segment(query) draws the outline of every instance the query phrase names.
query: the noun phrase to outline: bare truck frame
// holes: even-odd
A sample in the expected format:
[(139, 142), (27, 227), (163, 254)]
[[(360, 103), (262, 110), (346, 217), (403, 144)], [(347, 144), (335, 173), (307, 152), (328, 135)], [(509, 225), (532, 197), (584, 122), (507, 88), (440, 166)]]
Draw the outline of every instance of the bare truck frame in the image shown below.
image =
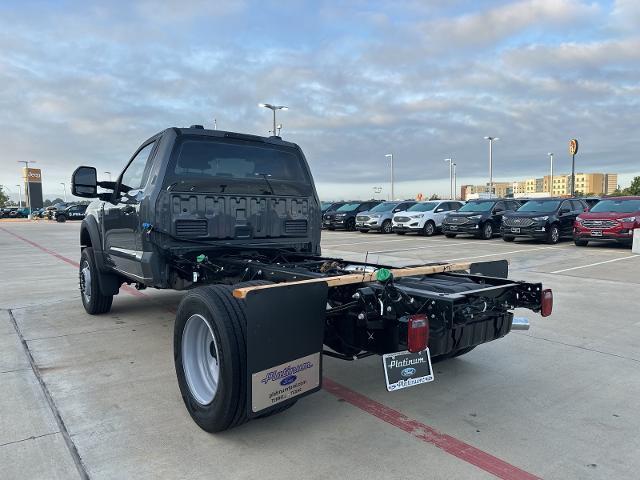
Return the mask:
[(145, 141), (131, 158), (115, 182), (98, 182), (94, 167), (78, 167), (72, 177), (73, 194), (94, 199), (81, 226), (80, 286), (84, 308), (91, 314), (106, 313), (123, 282), (141, 289), (149, 287), (187, 290), (179, 305), (174, 328), (174, 358), (178, 383), (187, 409), (197, 425), (210, 432), (222, 431), (252, 419), (284, 411), (302, 397), (321, 389), (323, 356), (350, 361), (381, 354), (385, 387), (390, 391), (433, 381), (431, 361), (459, 356), (484, 343), (500, 338), (515, 328), (528, 328), (528, 320), (514, 318), (514, 308), (526, 308), (546, 316), (552, 312), (553, 295), (540, 284), (509, 280), (507, 261), (472, 263), (439, 263), (399, 268), (368, 262), (354, 262), (320, 255), (320, 204), (306, 160), (298, 146), (281, 140), (193, 127), (186, 129), (170, 128)]

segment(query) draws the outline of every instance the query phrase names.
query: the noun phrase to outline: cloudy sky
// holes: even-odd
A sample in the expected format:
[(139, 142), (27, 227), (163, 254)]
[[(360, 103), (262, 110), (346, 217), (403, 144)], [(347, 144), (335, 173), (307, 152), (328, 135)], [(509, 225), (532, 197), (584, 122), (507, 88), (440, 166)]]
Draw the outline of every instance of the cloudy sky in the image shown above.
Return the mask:
[(448, 192), (448, 168), (443, 159), (452, 156), (458, 165), (458, 184), (485, 182), (488, 175), (486, 134), (501, 137), (494, 147), (494, 176), (496, 180), (541, 176), (548, 172), (547, 151), (556, 153), (556, 172), (570, 172), (567, 141), (574, 136), (580, 140), (577, 170), (619, 172), (624, 187), (640, 169), (638, 125), (640, 118), (640, 2), (636, 0), (602, 1), (560, 0), (490, 1), (435, 0), (323, 2), (319, 1), (120, 1), (4, 0), (0, 6), (0, 182), (16, 192), (20, 173), (16, 160), (35, 160), (43, 172), (45, 195), (60, 195), (74, 168), (81, 163), (117, 173), (142, 141), (165, 127), (199, 123), (211, 127), (215, 117), (220, 129), (266, 135), (271, 126), (270, 112), (256, 107), (259, 102), (283, 103), (291, 108), (279, 116), (283, 138), (301, 144), (309, 160), (323, 198), (370, 197), (374, 185), (388, 193), (389, 168), (384, 153), (395, 153), (397, 196)]

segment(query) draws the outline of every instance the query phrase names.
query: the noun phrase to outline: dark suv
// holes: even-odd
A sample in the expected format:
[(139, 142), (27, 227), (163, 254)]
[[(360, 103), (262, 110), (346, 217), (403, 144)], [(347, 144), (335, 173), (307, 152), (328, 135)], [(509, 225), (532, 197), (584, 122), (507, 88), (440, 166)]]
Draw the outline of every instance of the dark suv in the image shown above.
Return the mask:
[(520, 203), (511, 199), (499, 199), (484, 199), (472, 200), (468, 202), (456, 212), (449, 213), (445, 218), (441, 227), (443, 232), (447, 238), (453, 238), (458, 234), (471, 234), (479, 238), (486, 239), (491, 239), (496, 233), (500, 233), (500, 229), (503, 215), (513, 212), (522, 206)]
[(373, 201), (357, 202), (350, 202), (345, 204), (334, 211), (330, 211), (323, 215), (323, 226), (331, 231), (339, 228), (351, 231), (355, 230), (356, 226), (356, 214), (369, 210), (379, 204), (382, 201), (371, 200)]
[(87, 209), (87, 205), (80, 204), (78, 205), (73, 205), (66, 208), (53, 211), (53, 216), (52, 218), (58, 222), (64, 222), (68, 220), (83, 220), (85, 217), (85, 213)]
[(531, 199), (515, 212), (504, 215), (501, 231), (504, 241), (513, 241), (516, 237), (529, 238), (545, 241), (549, 244), (555, 244), (563, 237), (573, 237), (573, 224), (578, 215), (588, 210), (587, 204), (580, 199), (572, 198), (550, 198)]

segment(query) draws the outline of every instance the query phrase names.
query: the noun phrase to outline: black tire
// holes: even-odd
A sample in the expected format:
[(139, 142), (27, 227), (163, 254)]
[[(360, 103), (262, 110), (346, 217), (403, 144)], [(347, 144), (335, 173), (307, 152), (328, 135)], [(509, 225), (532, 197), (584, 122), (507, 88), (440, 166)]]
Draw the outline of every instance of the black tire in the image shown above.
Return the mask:
[(405, 235), (406, 232), (400, 231), (394, 232), (398, 235)]
[(354, 231), (355, 229), (355, 219), (350, 219), (349, 221), (348, 219), (345, 225), (345, 229), (348, 231)]
[[(191, 290), (183, 298), (178, 307), (174, 329), (174, 360), (177, 378), (182, 397), (187, 410), (197, 425), (207, 432), (220, 432), (240, 425), (249, 420), (249, 407), (247, 403), (246, 338), (246, 328), (247, 320), (244, 302), (234, 298), (232, 292), (234, 288), (266, 284), (271, 282), (257, 281), (230, 286), (226, 285), (208, 285)], [(214, 334), (216, 353), (215, 358), (219, 359), (219, 374), (217, 386), (211, 401), (206, 404), (200, 403), (193, 394), (186, 377), (183, 361), (183, 336), (187, 322), (192, 316), (200, 316)], [(267, 417), (281, 412), (292, 406), (296, 400), (277, 406), (260, 417)]]
[(503, 236), (503, 240), (506, 242), (512, 242), (516, 239), (515, 238), (514, 236), (505, 236), (507, 235)]
[(385, 220), (382, 225), (381, 228), (381, 232), (385, 234), (388, 234), (392, 232), (392, 224), (391, 220)]
[(559, 242), (560, 238), (560, 233), (559, 229), (557, 225), (553, 224), (549, 228), (547, 232), (546, 243), (552, 245), (556, 244)]
[[(94, 253), (92, 247), (87, 247), (82, 250), (79, 271), (79, 278), (82, 303), (87, 313), (94, 315), (106, 313), (111, 309), (113, 299), (113, 295), (103, 295), (100, 288), (100, 285), (103, 275), (98, 269), (95, 260)], [(86, 273), (85, 268), (89, 270)]]
[(436, 226), (434, 222), (430, 220), (425, 223), (425, 224), (422, 229), (421, 233), (423, 236), (427, 236), (429, 237), (434, 235), (436, 231)]
[(585, 247), (589, 244), (588, 240), (576, 239), (574, 239), (574, 244), (577, 246), (581, 247)]
[(360, 232), (363, 233), (367, 233), (370, 231), (367, 229), (361, 229)]
[(62, 223), (66, 222), (66, 216), (64, 215), (57, 215), (56, 217), (56, 221), (60, 223)]
[(494, 232), (493, 224), (490, 222), (485, 222), (485, 223), (482, 228), (481, 237), (484, 240), (489, 240), (493, 238)]
[(445, 237), (448, 238), (456, 238), (456, 235), (458, 234), (449, 233), (445, 233)]
[(332, 231), (336, 229), (333, 227), (326, 227), (328, 231), (329, 230)]

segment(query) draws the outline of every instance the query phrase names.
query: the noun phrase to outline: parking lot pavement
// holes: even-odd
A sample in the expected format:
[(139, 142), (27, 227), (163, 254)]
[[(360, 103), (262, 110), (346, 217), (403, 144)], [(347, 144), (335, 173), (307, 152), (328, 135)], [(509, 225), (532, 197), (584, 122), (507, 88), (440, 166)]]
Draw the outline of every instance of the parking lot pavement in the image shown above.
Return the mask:
[(192, 422), (182, 404), (173, 370), (172, 345), (173, 312), (181, 297), (181, 292), (125, 291), (116, 297), (111, 313), (101, 316), (86, 316), (77, 291), (78, 223), (0, 223), (0, 262), (3, 280), (0, 295), (0, 465), (2, 478), (220, 478), (322, 478), (340, 476), (357, 479), (394, 478), (636, 478), (640, 465), (640, 419), (637, 414), (640, 403), (640, 323), (637, 312), (640, 284), (636, 260), (628, 250), (615, 247), (576, 248), (566, 241), (554, 247), (530, 242), (484, 241), (461, 237), (455, 239), (340, 232), (323, 232), (323, 254), (382, 261), (397, 265), (429, 261), (510, 259), (512, 277), (543, 282), (555, 291), (555, 310), (549, 319), (530, 314), (532, 329), (480, 347), (461, 358), (435, 364), (436, 380), (431, 384), (387, 394), (378, 357), (347, 363), (329, 358), (325, 360), (325, 390), (302, 400), (288, 412), (217, 435), (205, 434)]

